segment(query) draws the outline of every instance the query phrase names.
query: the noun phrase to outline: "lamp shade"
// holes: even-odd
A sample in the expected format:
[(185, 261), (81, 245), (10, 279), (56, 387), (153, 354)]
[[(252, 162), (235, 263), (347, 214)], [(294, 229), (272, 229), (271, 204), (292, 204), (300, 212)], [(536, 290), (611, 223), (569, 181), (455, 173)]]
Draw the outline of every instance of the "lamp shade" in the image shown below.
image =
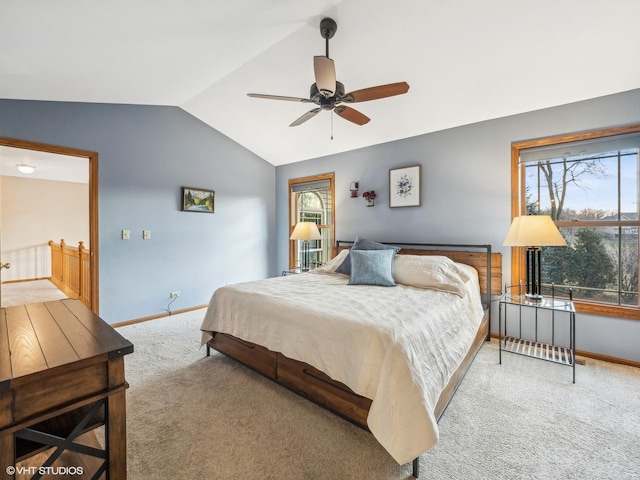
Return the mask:
[(321, 235), (317, 226), (315, 222), (298, 222), (295, 227), (290, 237), (290, 240), (316, 240), (321, 239)]
[(504, 246), (524, 247), (539, 246), (567, 246), (566, 242), (555, 225), (550, 216), (546, 215), (522, 215), (514, 218), (503, 244)]

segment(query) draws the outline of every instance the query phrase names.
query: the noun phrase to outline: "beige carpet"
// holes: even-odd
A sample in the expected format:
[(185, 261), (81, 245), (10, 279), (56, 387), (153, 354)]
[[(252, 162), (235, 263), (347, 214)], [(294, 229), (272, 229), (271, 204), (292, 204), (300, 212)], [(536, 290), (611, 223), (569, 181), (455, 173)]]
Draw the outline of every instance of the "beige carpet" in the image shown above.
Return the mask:
[[(126, 374), (131, 386), (127, 394), (129, 479), (223, 479), (334, 480), (339, 479), (378, 480), (411, 478), (411, 465), (398, 466), (371, 435), (217, 353), (206, 359), (204, 349), (199, 349), (199, 325), (205, 311), (200, 310), (121, 328), (119, 332), (134, 343), (136, 352), (126, 357)], [(577, 366), (577, 384), (571, 384), (571, 368), (506, 353), (500, 366), (496, 341), (484, 345), (440, 423), (440, 440), (436, 447), (421, 457), (421, 479), (640, 479), (640, 370), (587, 359), (587, 364)]]
[(48, 280), (33, 280), (33, 281), (5, 283), (0, 286), (0, 307), (8, 307), (33, 303), (58, 300), (68, 297)]

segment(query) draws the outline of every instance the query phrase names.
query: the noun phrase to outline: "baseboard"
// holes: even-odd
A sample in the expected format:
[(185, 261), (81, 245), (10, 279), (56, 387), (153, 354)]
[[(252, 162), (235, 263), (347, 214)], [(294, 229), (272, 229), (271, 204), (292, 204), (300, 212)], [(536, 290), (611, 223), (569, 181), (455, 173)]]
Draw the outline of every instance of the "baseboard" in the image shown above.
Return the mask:
[(47, 280), (51, 281), (51, 277), (35, 277), (37, 278), (33, 278), (14, 280), (3, 281), (0, 283), (5, 284), (19, 283), (43, 280)]
[(115, 323), (110, 325), (114, 328), (122, 327), (135, 324), (157, 319), (175, 315), (178, 314), (185, 313), (196, 310), (205, 308), (208, 306), (205, 304), (203, 305), (195, 306), (163, 313), (146, 317), (139, 318)]
[[(613, 363), (640, 368), (640, 362), (634, 361), (627, 359), (609, 356), (587, 351), (580, 350), (576, 350), (576, 357), (583, 357)], [(491, 337), (497, 339), (500, 337), (495, 333), (491, 333)], [(576, 360), (576, 364), (584, 364), (584, 362), (580, 362), (577, 358)]]
[(626, 359), (604, 355), (596, 353), (585, 351), (580, 350), (576, 350), (576, 356), (579, 356), (607, 362), (613, 363), (640, 368), (640, 362), (638, 362)]

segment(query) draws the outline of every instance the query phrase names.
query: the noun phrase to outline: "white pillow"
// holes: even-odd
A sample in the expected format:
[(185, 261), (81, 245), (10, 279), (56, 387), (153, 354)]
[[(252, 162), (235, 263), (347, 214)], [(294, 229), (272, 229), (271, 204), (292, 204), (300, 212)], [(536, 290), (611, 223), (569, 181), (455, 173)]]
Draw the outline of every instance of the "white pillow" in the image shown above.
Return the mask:
[(342, 263), (345, 259), (349, 252), (349, 249), (343, 249), (332, 259), (323, 265), (315, 269), (315, 270), (319, 271), (334, 272)]
[(431, 255), (397, 255), (394, 260), (393, 267), (393, 275), (396, 283), (402, 284), (419, 288), (426, 288), (453, 293), (462, 297), (465, 292), (465, 282), (470, 279), (468, 273), (456, 266), (455, 262), (445, 256)]

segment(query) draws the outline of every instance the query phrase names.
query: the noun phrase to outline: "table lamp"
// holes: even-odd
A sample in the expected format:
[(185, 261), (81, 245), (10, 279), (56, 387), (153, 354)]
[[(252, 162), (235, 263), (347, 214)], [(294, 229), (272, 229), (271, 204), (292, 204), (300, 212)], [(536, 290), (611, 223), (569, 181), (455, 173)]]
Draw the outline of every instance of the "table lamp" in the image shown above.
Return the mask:
[(567, 244), (549, 215), (522, 215), (514, 218), (503, 244), (507, 246), (518, 247), (526, 247), (526, 291), (525, 296), (531, 299), (538, 300), (542, 298), (541, 292), (542, 288), (541, 275), (541, 246), (566, 246)]
[(315, 222), (298, 222), (295, 227), (290, 237), (290, 240), (301, 240), (303, 248), (303, 260), (302, 271), (309, 271), (309, 240), (317, 240), (321, 239), (321, 235)]

